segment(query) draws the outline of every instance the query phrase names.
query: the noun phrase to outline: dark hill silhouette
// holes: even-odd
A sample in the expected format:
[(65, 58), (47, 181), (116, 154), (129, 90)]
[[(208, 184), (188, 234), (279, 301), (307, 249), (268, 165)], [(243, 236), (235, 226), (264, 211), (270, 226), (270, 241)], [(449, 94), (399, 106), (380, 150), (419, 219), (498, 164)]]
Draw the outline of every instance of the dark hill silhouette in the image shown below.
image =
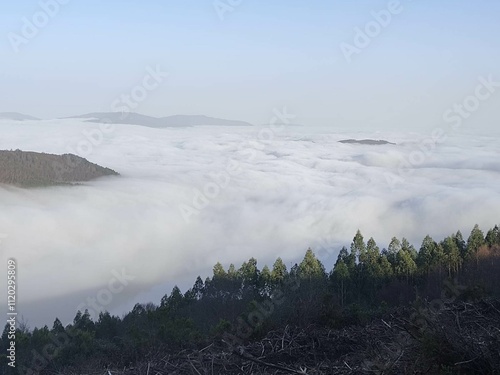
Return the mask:
[(108, 168), (102, 167), (76, 155), (70, 154), (58, 155), (42, 153), (20, 151), (22, 150), (8, 151), (2, 150), (0, 153), (0, 183), (14, 185), (22, 187), (34, 187), (76, 183), (78, 182), (89, 181), (99, 177), (114, 175), (118, 175), (118, 173)]

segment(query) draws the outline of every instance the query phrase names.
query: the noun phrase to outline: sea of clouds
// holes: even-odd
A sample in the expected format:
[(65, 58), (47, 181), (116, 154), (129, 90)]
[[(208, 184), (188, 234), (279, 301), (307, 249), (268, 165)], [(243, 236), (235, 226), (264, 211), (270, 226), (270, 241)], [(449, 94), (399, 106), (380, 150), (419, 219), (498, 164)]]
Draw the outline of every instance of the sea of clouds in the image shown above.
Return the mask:
[[(0, 121), (0, 149), (18, 149), (59, 154), (74, 152), (97, 164), (117, 170), (121, 176), (104, 178), (77, 186), (28, 189), (0, 186), (0, 249), (4, 276), (8, 257), (18, 260), (18, 309), (31, 327), (51, 323), (57, 315), (65, 324), (71, 321), (78, 308), (87, 307), (94, 313), (91, 302), (119, 314), (131, 308), (135, 302), (158, 302), (176, 283), (184, 290), (192, 285), (197, 275), (208, 277), (215, 262), (240, 264), (252, 256), (257, 258), (260, 266), (272, 264), (278, 255), (290, 266), (301, 259), (308, 246), (312, 247), (330, 271), (343, 244), (348, 247), (358, 227), (367, 239), (373, 236), (382, 249), (393, 236), (406, 237), (418, 248), (426, 233), (439, 240), (459, 229), (467, 236), (476, 222), (485, 230), (500, 222), (500, 151), (497, 134), (474, 128), (451, 132), (355, 132), (347, 129), (301, 126), (267, 129), (263, 127), (204, 127), (156, 129), (130, 125), (117, 125), (98, 134), (99, 124), (75, 120), (52, 120), (48, 121)], [(338, 143), (345, 138), (384, 139), (397, 144), (375, 146)]]

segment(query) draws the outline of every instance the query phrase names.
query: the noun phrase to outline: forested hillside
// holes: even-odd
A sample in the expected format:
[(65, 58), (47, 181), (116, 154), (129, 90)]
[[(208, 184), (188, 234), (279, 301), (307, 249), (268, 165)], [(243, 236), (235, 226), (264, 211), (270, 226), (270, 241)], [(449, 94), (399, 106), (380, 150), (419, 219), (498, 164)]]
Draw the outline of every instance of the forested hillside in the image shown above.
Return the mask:
[[(87, 311), (78, 312), (72, 324), (65, 327), (56, 318), (52, 327), (34, 328), (18, 327), (18, 361), (24, 374), (103, 374), (108, 370), (113, 374), (303, 374), (374, 373), (378, 374), (429, 373), (498, 373), (500, 366), (500, 302), (500, 231), (497, 225), (485, 233), (476, 225), (466, 239), (458, 232), (437, 242), (427, 235), (417, 249), (405, 239), (392, 238), (387, 249), (380, 249), (373, 238), (366, 240), (358, 230), (349, 248), (341, 248), (334, 268), (327, 271), (311, 249), (307, 250), (302, 261), (289, 269), (280, 257), (273, 264), (259, 268), (256, 259), (251, 258), (240, 266), (215, 264), (212, 277), (197, 278), (192, 287), (184, 293), (176, 286), (156, 304), (138, 304), (122, 318), (102, 312), (94, 322)], [(5, 367), (7, 326), (1, 340), (1, 368)]]
[(31, 152), (27, 152), (19, 150), (11, 151), (0, 150), (0, 183), (26, 187), (34, 187), (73, 183), (76, 182), (88, 181), (99, 177), (118, 174), (109, 168), (104, 168), (96, 164), (91, 163), (85, 159), (71, 154), (59, 155)]

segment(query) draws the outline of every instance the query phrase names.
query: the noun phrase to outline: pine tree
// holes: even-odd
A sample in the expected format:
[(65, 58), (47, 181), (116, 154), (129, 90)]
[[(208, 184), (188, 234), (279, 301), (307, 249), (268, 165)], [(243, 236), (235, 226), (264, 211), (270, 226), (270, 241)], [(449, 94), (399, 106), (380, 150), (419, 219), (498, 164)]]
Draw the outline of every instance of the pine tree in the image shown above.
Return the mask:
[(390, 242), (388, 248), (387, 257), (389, 261), (392, 265), (394, 270), (397, 262), (397, 255), (401, 249), (401, 244), (399, 240), (395, 237), (393, 237)]
[(448, 276), (451, 277), (452, 273), (455, 274), (458, 270), (461, 264), (462, 259), (460, 255), (459, 249), (452, 235), (448, 237), (444, 239), (441, 243), (441, 247), (443, 248), (444, 258), (445, 264), (448, 270)]
[(53, 324), (53, 326), (51, 332), (55, 334), (63, 333), (65, 330), (65, 329), (61, 322), (58, 318), (56, 318)]
[(231, 263), (229, 267), (227, 272), (227, 276), (232, 280), (236, 280), (238, 277), (238, 271), (236, 270), (235, 265)]
[(403, 237), (401, 243), (401, 249), (409, 253), (413, 260), (416, 260), (418, 253), (412, 244), (411, 245), (407, 239)]
[(196, 300), (200, 300), (203, 296), (204, 292), (204, 285), (203, 281), (200, 276), (198, 276), (194, 284), (192, 289), (194, 296)]
[(355, 254), (349, 253), (346, 247), (344, 245), (339, 252), (339, 256), (344, 262), (348, 268), (350, 273), (354, 273), (356, 265), (356, 258)]
[(253, 257), (248, 260), (248, 261), (243, 263), (240, 269), (240, 273), (243, 279), (243, 281), (249, 283), (253, 283), (257, 281), (259, 275), (259, 271), (257, 267), (257, 260)]
[(220, 262), (217, 262), (213, 268), (213, 278), (224, 278), (228, 275), (227, 274), (222, 265)]
[(242, 285), (242, 293), (250, 293), (251, 295), (256, 294), (258, 290), (259, 276), (260, 272), (257, 266), (257, 260), (252, 257), (246, 262), (244, 262), (240, 268), (239, 273), (241, 275)]
[(271, 291), (272, 284), (271, 279), (272, 279), (271, 275), (271, 271), (267, 265), (265, 265), (261, 271), (259, 277), (259, 289), (261, 296), (269, 296), (269, 295)]
[(382, 252), (378, 260), (380, 269), (381, 275), (383, 279), (388, 279), (392, 277), (394, 273), (393, 268), (387, 257), (387, 252)]
[(404, 249), (402, 247), (396, 255), (396, 259), (395, 272), (397, 276), (405, 277), (408, 283), (410, 278), (410, 277), (414, 275), (417, 270), (417, 266), (411, 255), (410, 251)]
[(355, 236), (354, 235), (353, 241), (351, 244), (351, 255), (353, 255), (355, 260), (359, 260), (363, 258), (366, 251), (366, 244), (364, 243), (364, 239), (359, 229), (358, 229)]
[(483, 232), (479, 229), (479, 225), (475, 224), (474, 228), (473, 228), (467, 241), (466, 252), (466, 258), (470, 258), (476, 256), (477, 252), (478, 252), (479, 248), (485, 244), (485, 240)]
[(459, 250), (460, 255), (463, 259), (465, 257), (466, 251), (466, 243), (460, 230), (458, 230), (454, 236), (453, 238)]
[(181, 291), (178, 287), (179, 286), (175, 285), (172, 290), (171, 294), (167, 297), (166, 296), (162, 298), (160, 307), (165, 309), (167, 311), (171, 312), (175, 312), (178, 310), (183, 306), (184, 302), (184, 297)]
[(316, 257), (314, 253), (311, 248), (308, 248), (302, 261), (299, 266), (298, 272), (300, 277), (304, 279), (320, 279), (325, 277), (325, 270), (323, 265)]
[(364, 257), (363, 262), (365, 265), (365, 269), (368, 275), (373, 278), (382, 278), (379, 260), (380, 255), (380, 251), (374, 239), (370, 238), (367, 243), (365, 256)]
[(432, 269), (438, 264), (440, 260), (436, 258), (438, 254), (437, 248), (437, 244), (428, 234), (422, 242), (419, 252), (417, 256), (417, 264), (420, 270), (424, 273), (429, 274)]
[(346, 292), (345, 285), (350, 276), (349, 270), (343, 259), (341, 255), (339, 254), (337, 261), (332, 272), (333, 278), (338, 281), (340, 287), (341, 305), (344, 306)]
[(83, 331), (89, 331), (89, 332), (94, 330), (94, 323), (91, 318), (88, 309), (86, 309), (83, 314), (79, 310), (77, 313), (75, 317), (73, 322), (74, 324), (74, 328)]
[(271, 272), (271, 280), (273, 284), (277, 285), (284, 282), (285, 278), (289, 275), (288, 274), (287, 268), (283, 261), (279, 256), (274, 263), (273, 268)]
[(492, 246), (500, 245), (500, 230), (497, 224), (495, 227), (487, 232), (487, 234), (485, 238), (485, 241), (489, 247), (494, 247)]

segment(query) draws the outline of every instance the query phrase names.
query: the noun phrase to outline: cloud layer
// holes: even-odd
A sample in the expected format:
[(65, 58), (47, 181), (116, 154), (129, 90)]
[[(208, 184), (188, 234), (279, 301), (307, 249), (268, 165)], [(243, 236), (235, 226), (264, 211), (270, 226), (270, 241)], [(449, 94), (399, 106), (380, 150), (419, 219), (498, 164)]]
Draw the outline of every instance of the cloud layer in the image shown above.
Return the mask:
[[(429, 135), (391, 132), (359, 133), (331, 128), (293, 127), (268, 133), (273, 140), (262, 139), (258, 128), (238, 127), (219, 127), (155, 129), (129, 125), (118, 126), (97, 136), (99, 125), (75, 120), (0, 122), (0, 149), (17, 149), (62, 154), (73, 150), (91, 161), (120, 172), (120, 177), (103, 179), (78, 186), (25, 190), (0, 186), (0, 232), (7, 236), (0, 245), (3, 262), (14, 256), (19, 262), (19, 307), (32, 325), (51, 322), (56, 315), (67, 321), (74, 316), (78, 303), (106, 288), (115, 271), (124, 270), (134, 278), (107, 307), (119, 311), (118, 303), (147, 302), (146, 297), (156, 302), (177, 282), (186, 288), (197, 275), (208, 276), (215, 261), (238, 264), (254, 255), (262, 266), (280, 256), (289, 264), (298, 260), (309, 245), (316, 250), (329, 269), (334, 262), (340, 246), (349, 244), (356, 230), (386, 246), (393, 235), (406, 237), (417, 246), (427, 233), (439, 239), (461, 228), (465, 237), (476, 222), (485, 229), (499, 222), (500, 202), (500, 161), (496, 134), (481, 134), (479, 130), (450, 133), (428, 153), (416, 154)], [(398, 145), (369, 146), (337, 143), (346, 138), (386, 139)], [(186, 216), (186, 207), (194, 209)]]

